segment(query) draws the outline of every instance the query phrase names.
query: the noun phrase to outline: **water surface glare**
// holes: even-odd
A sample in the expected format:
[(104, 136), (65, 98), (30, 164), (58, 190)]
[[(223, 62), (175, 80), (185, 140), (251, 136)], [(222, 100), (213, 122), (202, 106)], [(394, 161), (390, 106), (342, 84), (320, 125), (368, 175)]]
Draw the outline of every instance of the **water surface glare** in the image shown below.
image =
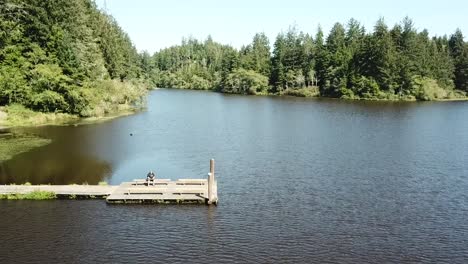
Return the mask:
[(14, 129), (19, 132), (36, 134), (53, 139), (52, 144), (19, 155), (11, 160), (0, 164), (0, 184), (32, 182), (62, 184), (107, 181), (112, 184), (143, 177), (149, 169), (155, 170), (159, 178), (205, 178), (209, 168), (209, 158), (215, 158), (220, 203), (218, 207), (195, 206), (110, 206), (99, 200), (77, 201), (0, 201), (0, 263), (345, 263), (467, 263), (468, 254), (468, 102), (407, 103), (359, 102), (337, 100), (243, 96), (230, 96), (207, 92), (160, 89), (149, 94), (147, 111), (99, 124)]

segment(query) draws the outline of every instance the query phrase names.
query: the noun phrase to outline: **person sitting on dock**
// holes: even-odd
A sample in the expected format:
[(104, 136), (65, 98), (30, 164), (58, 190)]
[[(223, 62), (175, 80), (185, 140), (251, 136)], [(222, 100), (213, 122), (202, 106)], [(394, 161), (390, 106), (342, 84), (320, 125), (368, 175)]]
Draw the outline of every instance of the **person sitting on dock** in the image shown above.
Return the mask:
[(154, 172), (152, 171), (150, 171), (147, 175), (146, 182), (147, 180), (147, 186), (150, 186), (150, 182), (152, 182), (154, 187), (155, 183), (155, 177), (156, 177)]

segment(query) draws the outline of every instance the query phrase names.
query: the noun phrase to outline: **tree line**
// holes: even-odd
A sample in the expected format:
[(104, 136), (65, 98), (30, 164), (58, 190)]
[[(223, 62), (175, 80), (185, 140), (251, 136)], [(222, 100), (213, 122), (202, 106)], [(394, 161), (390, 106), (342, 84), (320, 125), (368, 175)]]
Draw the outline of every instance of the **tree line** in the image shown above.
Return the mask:
[(149, 84), (159, 87), (214, 90), (226, 93), (253, 94), (288, 94), (302, 96), (323, 96), (356, 99), (409, 99), (428, 100), (465, 97), (468, 90), (468, 45), (459, 29), (449, 36), (430, 37), (427, 30), (417, 31), (411, 19), (407, 18), (390, 29), (382, 18), (378, 20), (372, 31), (368, 31), (357, 21), (352, 19), (345, 25), (336, 23), (326, 37), (320, 26), (314, 36), (291, 27), (285, 32), (279, 33), (272, 44), (264, 33), (256, 33), (251, 43), (238, 49), (216, 42), (210, 37), (203, 41), (191, 38), (183, 39), (181, 44), (164, 49), (151, 55), (147, 52), (138, 53), (127, 34), (123, 31), (113, 17), (98, 9), (94, 0), (0, 0), (0, 106), (17, 105), (38, 111), (70, 113), (81, 116), (97, 116), (134, 104), (142, 98)]
[(142, 66), (142, 58), (133, 45), (129, 37), (119, 26), (113, 17), (99, 10), (93, 0), (0, 0), (0, 105), (14, 105), (18, 104), (37, 111), (69, 113), (82, 116), (92, 116), (114, 111), (116, 107), (131, 104), (136, 101), (145, 93), (144, 80), (145, 75)]
[(147, 53), (143, 54), (143, 66), (148, 77), (157, 87), (196, 89), (210, 89), (228, 93), (253, 94), (285, 94), (321, 96), (357, 99), (392, 99), (429, 100), (460, 97), (464, 97), (468, 91), (468, 45), (459, 29), (449, 36), (438, 36), (430, 37), (427, 30), (418, 31), (411, 19), (407, 18), (389, 29), (382, 17), (376, 23), (372, 31), (367, 31), (357, 20), (351, 19), (345, 26), (337, 22), (326, 36), (319, 26), (315, 36), (299, 31), (294, 27), (278, 34), (272, 46), (264, 33), (257, 33), (250, 44), (242, 47), (238, 50), (230, 46), (214, 42), (210, 36), (204, 42), (191, 38), (182, 40), (182, 44), (163, 49), (152, 55)]

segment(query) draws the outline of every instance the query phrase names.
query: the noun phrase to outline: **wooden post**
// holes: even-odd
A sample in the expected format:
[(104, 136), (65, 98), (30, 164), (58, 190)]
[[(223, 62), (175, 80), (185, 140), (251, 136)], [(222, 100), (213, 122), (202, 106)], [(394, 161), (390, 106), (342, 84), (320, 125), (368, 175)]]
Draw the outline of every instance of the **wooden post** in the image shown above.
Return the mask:
[(211, 159), (210, 162), (210, 172), (208, 175), (208, 204), (212, 204), (213, 200), (213, 189), (215, 172), (214, 171), (214, 159)]

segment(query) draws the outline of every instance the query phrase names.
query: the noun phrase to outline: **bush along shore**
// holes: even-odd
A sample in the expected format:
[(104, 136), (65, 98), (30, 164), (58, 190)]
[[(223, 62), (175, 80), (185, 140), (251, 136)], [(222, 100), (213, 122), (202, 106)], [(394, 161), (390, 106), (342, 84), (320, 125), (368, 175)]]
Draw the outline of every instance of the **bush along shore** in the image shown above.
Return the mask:
[(62, 112), (57, 110), (53, 112), (47, 111), (43, 112), (31, 109), (21, 104), (12, 104), (0, 107), (0, 129), (4, 128), (22, 126), (55, 125), (71, 124), (91, 122), (95, 122), (133, 113), (141, 109), (145, 106), (145, 96), (147, 92), (146, 85), (131, 86), (132, 88), (119, 91), (116, 87), (127, 84), (111, 81), (115, 83), (108, 86), (106, 91), (94, 95), (92, 103), (86, 105), (80, 113), (72, 113)]

